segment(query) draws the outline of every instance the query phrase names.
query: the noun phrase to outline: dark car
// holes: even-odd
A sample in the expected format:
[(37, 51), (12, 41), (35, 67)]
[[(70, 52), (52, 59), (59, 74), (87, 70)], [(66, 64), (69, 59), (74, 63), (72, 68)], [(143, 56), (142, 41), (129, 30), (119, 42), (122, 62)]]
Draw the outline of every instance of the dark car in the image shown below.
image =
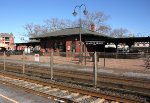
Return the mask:
[(8, 50), (5, 52), (7, 56), (13, 55), (13, 51), (12, 50)]
[(13, 54), (16, 55), (23, 55), (23, 50), (16, 50), (12, 51)]

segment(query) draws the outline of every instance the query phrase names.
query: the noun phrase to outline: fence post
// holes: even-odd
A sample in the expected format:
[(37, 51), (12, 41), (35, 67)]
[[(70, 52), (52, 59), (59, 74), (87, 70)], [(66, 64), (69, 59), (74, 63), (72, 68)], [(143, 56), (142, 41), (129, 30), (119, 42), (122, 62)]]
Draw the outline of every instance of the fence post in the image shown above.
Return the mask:
[(104, 51), (104, 66), (105, 68), (106, 60), (106, 56)]
[(4, 72), (6, 69), (6, 57), (5, 59), (6, 55), (5, 50), (4, 52)]
[(86, 51), (87, 53), (86, 46), (84, 44), (84, 50), (85, 62), (85, 66), (86, 64), (86, 53), (87, 55)]
[(50, 61), (50, 77), (52, 81), (53, 78), (53, 52), (51, 52)]
[(104, 68), (105, 66), (105, 61), (106, 56), (105, 52), (106, 54), (105, 49), (105, 41), (104, 43), (104, 56), (103, 54), (104, 58)]
[(85, 66), (86, 64), (86, 59), (87, 61), (86, 55), (87, 57), (86, 53), (87, 54), (85, 50)]
[(25, 60), (25, 54), (23, 50), (23, 56), (22, 61), (23, 65), (22, 63), (23, 69), (22, 73), (24, 74), (25, 72), (25, 63), (24, 58)]
[(94, 55), (94, 64), (93, 62), (94, 66), (93, 65), (94, 69), (93, 67), (94, 78), (94, 86), (96, 89), (97, 83), (97, 52), (95, 52)]

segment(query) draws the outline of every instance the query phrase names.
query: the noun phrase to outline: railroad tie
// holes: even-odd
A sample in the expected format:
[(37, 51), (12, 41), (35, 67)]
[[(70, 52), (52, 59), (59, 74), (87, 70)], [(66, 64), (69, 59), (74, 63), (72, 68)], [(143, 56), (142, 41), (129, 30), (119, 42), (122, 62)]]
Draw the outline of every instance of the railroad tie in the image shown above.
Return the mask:
[(39, 84), (34, 84), (38, 87), (44, 86)]
[(43, 88), (43, 86), (37, 89), (40, 90), (38, 91), (44, 92), (50, 89), (51, 89), (51, 87), (45, 86)]
[(23, 84), (23, 83), (18, 86), (20, 86), (31, 89), (31, 88), (33, 85), (29, 83), (30, 84)]
[(71, 93), (70, 95), (64, 96), (62, 97), (70, 99), (73, 97), (75, 97), (79, 95), (79, 93)]
[(49, 86), (45, 86), (42, 88), (47, 89), (51, 89), (51, 87)]
[(12, 79), (7, 79), (5, 80), (11, 83), (14, 83), (16, 81)]
[(30, 89), (34, 89), (35, 87), (35, 85), (33, 84), (31, 84), (27, 87)]
[(62, 90), (61, 92), (63, 93), (67, 93), (69, 91), (67, 90)]
[(60, 90), (59, 95), (60, 97), (64, 97), (70, 94), (72, 94), (67, 90)]
[(17, 80), (20, 82), (24, 82), (24, 80), (19, 80), (21, 79)]
[(83, 100), (91, 97), (92, 96), (90, 96), (84, 95), (86, 96), (82, 96), (82, 97), (75, 100), (77, 102), (79, 102)]
[(113, 103), (118, 103), (120, 102), (114, 101), (110, 102)]
[(25, 82), (22, 82), (26, 85), (30, 84), (30, 82), (23, 81)]
[(12, 79), (10, 77), (6, 77), (2, 76), (7, 79)]
[(35, 86), (37, 84), (35, 83), (29, 83), (33, 86)]
[(40, 91), (42, 88), (42, 86), (35, 85), (35, 87), (34, 85), (32, 89), (38, 91)]
[(98, 99), (90, 103), (104, 103), (105, 101), (106, 100), (102, 98), (98, 98)]
[(22, 87), (29, 87), (33, 84), (28, 83), (27, 83)]
[(17, 80), (12, 79), (11, 83), (12, 82), (17, 82)]
[(14, 84), (17, 85), (21, 85), (23, 83), (19, 81), (14, 81), (13, 85)]
[(15, 81), (19, 81), (19, 79), (12, 79)]
[(10, 81), (11, 83), (12, 79), (8, 78), (3, 78), (7, 80), (5, 81)]
[(44, 91), (44, 93), (48, 93), (47, 94), (51, 92), (54, 92), (60, 89), (54, 88), (49, 89), (51, 90)]

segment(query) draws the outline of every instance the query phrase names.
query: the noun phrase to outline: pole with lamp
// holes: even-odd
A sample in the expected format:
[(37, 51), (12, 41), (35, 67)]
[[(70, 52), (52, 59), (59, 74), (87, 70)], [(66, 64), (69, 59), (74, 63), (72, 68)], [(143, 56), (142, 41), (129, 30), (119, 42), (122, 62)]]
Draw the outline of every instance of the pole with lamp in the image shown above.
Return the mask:
[(81, 15), (81, 11), (82, 7), (84, 7), (83, 14), (86, 15), (87, 15), (88, 12), (85, 5), (83, 4), (75, 6), (74, 11), (72, 14), (75, 16), (79, 15), (78, 14), (76, 11), (77, 7), (79, 11), (80, 21), (79, 35), (80, 45), (80, 56), (79, 54), (80, 58), (79, 56), (79, 61), (82, 65), (82, 41), (81, 30), (82, 26)]

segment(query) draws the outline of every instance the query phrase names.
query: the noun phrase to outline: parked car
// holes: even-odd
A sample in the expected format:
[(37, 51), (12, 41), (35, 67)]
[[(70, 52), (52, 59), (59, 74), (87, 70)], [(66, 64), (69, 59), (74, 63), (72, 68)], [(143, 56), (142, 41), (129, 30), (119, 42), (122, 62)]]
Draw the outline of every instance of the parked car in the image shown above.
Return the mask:
[(13, 51), (11, 50), (7, 50), (6, 53), (7, 56), (9, 56), (13, 54)]
[(23, 50), (13, 50), (8, 52), (11, 54), (14, 55), (22, 55), (23, 54)]

